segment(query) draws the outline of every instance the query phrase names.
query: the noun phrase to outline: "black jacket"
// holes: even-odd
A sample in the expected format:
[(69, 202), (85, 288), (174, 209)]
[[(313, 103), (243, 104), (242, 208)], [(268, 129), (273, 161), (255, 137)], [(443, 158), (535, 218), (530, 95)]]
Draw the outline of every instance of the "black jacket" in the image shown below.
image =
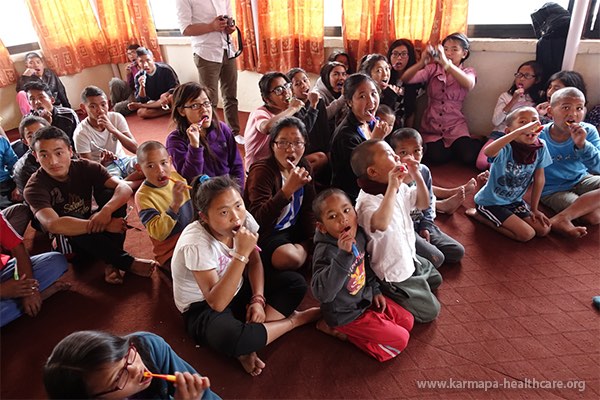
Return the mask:
[(313, 255), (313, 273), (311, 283), (313, 295), (321, 304), (321, 312), (326, 323), (331, 327), (342, 326), (355, 320), (371, 306), (374, 296), (381, 293), (373, 271), (370, 267), (368, 258), (365, 252), (366, 242), (366, 236), (359, 226), (356, 237), (356, 246), (359, 252), (359, 257), (338, 248), (336, 239), (317, 230), (314, 237), (315, 248)]

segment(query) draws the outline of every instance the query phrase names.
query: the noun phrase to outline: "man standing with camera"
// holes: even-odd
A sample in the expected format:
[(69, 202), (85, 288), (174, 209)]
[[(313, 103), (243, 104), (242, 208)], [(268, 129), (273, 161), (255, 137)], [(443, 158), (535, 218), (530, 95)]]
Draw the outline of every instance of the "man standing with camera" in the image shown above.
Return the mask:
[(209, 89), (211, 102), (215, 108), (218, 102), (218, 86), (219, 80), (223, 97), (225, 120), (236, 136), (240, 133), (238, 114), (237, 85), (237, 70), (234, 52), (231, 47), (229, 35), (236, 31), (235, 22), (232, 17), (230, 0), (176, 0), (177, 17), (181, 33), (185, 36), (192, 36), (192, 46), (194, 54), (194, 60), (198, 70), (200, 83), (204, 85)]

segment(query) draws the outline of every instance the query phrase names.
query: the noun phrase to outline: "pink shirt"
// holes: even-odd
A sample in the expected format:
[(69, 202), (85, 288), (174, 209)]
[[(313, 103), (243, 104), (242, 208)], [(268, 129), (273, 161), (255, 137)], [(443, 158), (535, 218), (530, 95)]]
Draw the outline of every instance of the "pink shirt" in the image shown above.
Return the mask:
[(262, 123), (277, 115), (272, 113), (263, 105), (251, 113), (248, 119), (244, 135), (245, 141), (245, 164), (246, 170), (249, 170), (250, 166), (256, 161), (270, 156), (268, 132), (262, 132), (258, 129)]
[[(464, 136), (470, 136), (466, 120), (462, 112), (462, 106), (469, 89), (462, 87), (452, 75), (446, 73), (440, 64), (431, 63), (416, 73), (414, 77), (407, 83), (412, 84), (425, 82), (427, 86), (428, 106), (421, 121), (421, 134), (425, 143), (435, 142), (442, 139), (445, 147), (449, 147), (457, 139)], [(466, 68), (461, 64), (460, 68), (463, 72), (476, 78), (476, 71), (472, 68)]]

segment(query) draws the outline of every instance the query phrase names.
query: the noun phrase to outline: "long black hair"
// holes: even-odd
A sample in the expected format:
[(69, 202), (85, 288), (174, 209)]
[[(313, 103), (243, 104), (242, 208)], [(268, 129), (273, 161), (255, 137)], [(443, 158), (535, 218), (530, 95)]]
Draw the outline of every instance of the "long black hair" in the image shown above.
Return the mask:
[[(544, 89), (543, 77), (544, 75), (543, 68), (540, 64), (533, 60), (522, 63), (517, 69), (518, 72), (523, 66), (528, 66), (532, 68), (534, 72), (535, 78), (535, 83), (528, 89), (526, 93), (530, 95), (530, 96), (536, 105), (544, 101), (545, 92)], [(513, 83), (507, 92), (512, 95), (517, 89), (517, 87), (513, 79)]]
[[(123, 337), (100, 331), (78, 331), (67, 336), (58, 343), (53, 350), (44, 367), (43, 378), (46, 391), (50, 399), (77, 399), (90, 398), (94, 396), (90, 391), (88, 385), (90, 374), (98, 370), (107, 364), (117, 362), (124, 359), (133, 344), (145, 365), (151, 370), (156, 369), (143, 342), (137, 336), (127, 336)], [(151, 393), (156, 390), (154, 380), (144, 392)], [(156, 381), (156, 386), (160, 386), (160, 382)]]
[[(406, 46), (408, 53), (408, 61), (405, 70), (409, 68), (416, 63), (416, 55), (414, 46), (412, 42), (408, 39), (402, 38), (394, 41), (390, 46), (387, 53), (388, 62), (391, 64), (391, 55), (395, 48), (402, 46)], [(395, 85), (396, 85), (402, 74), (397, 71), (392, 67), (390, 73), (390, 82)]]
[[(199, 97), (202, 93), (206, 94), (210, 101), (211, 94), (208, 88), (195, 82), (188, 82), (178, 86), (173, 93), (173, 107), (171, 117), (176, 124), (179, 135), (187, 141), (188, 139), (186, 132), (190, 125), (190, 123), (185, 115), (181, 114), (182, 107), (189, 101), (193, 100)], [(219, 120), (214, 108), (211, 107), (212, 114), (211, 119), (211, 124), (209, 128), (214, 128), (219, 136), (222, 134)], [(210, 158), (214, 160), (217, 158), (211, 149), (206, 138), (200, 135), (200, 143), (207, 152)]]

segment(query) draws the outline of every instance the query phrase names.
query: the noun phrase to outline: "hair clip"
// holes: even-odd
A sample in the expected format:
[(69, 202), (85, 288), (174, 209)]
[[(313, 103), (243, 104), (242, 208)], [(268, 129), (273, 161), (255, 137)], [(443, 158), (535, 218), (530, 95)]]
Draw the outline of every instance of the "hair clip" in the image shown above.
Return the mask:
[(202, 184), (210, 179), (211, 178), (207, 175), (205, 174), (198, 177), (198, 179), (199, 183)]

